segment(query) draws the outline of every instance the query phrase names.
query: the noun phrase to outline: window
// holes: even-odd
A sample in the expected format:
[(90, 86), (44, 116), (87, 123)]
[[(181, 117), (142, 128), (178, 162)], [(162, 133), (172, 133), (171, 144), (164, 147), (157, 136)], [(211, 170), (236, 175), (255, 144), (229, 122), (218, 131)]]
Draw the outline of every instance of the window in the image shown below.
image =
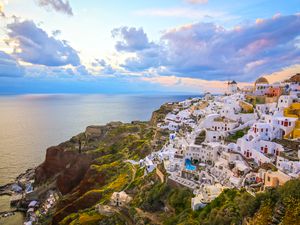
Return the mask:
[(269, 181), (270, 183), (270, 179), (271, 180), (269, 176), (267, 178), (268, 183)]

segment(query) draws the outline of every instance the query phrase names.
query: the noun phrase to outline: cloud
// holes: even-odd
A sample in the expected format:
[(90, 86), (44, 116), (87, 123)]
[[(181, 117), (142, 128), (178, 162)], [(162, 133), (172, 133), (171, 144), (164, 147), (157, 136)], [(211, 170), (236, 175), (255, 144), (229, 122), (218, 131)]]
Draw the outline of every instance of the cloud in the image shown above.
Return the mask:
[(34, 64), (38, 64), (48, 66), (62, 66), (70, 64), (71, 65), (76, 66), (80, 65), (80, 60), (77, 51), (72, 48), (65, 40), (59, 40), (49, 36), (45, 31), (38, 27), (36, 25), (33, 21), (27, 21), (20, 22), (17, 20), (12, 23), (7, 25), (8, 30), (9, 42), (14, 47), (14, 51), (13, 55), (22, 61)]
[[(157, 75), (159, 76), (143, 77), (142, 76), (141, 80), (146, 81), (152, 83), (158, 84), (165, 87), (171, 87), (174, 89), (192, 92), (197, 93), (203, 93), (208, 91), (213, 93), (217, 93), (219, 94), (224, 93), (227, 89), (227, 83), (223, 81), (211, 80), (211, 81), (200, 79), (184, 77), (177, 77), (173, 75), (171, 76), (161, 76)], [(242, 87), (251, 85), (252, 84), (245, 82), (241, 82), (243, 83), (238, 83), (239, 87)]]
[(48, 9), (52, 9), (58, 12), (59, 12), (72, 16), (73, 14), (73, 12), (68, 0), (37, 0), (37, 4), (40, 6), (45, 7)]
[(84, 65), (81, 65), (77, 67), (76, 70), (76, 71), (79, 75), (84, 76), (90, 75), (88, 70), (87, 69)]
[(142, 28), (136, 29), (137, 28), (121, 27), (122, 28), (117, 28), (113, 30), (112, 29), (112, 34), (113, 38), (118, 38), (122, 40), (116, 42), (115, 48), (119, 51), (128, 51), (126, 52), (134, 51), (138, 51), (146, 49), (151, 47), (153, 43), (150, 43), (146, 34), (143, 30)]
[(116, 73), (117, 72), (116, 70), (112, 68), (112, 66), (103, 59), (96, 59), (92, 64), (93, 67), (100, 67), (100, 70), (97, 70), (96, 73), (100, 73), (104, 75), (111, 75)]
[(23, 69), (15, 59), (6, 53), (2, 51), (0, 51), (0, 77), (19, 77), (23, 75)]
[(60, 31), (62, 30), (54, 30), (53, 32), (52, 30), (52, 35), (55, 37), (59, 36), (62, 32)]
[(208, 0), (184, 0), (188, 3), (195, 4), (204, 4), (208, 2)]
[(158, 9), (147, 9), (136, 11), (135, 14), (139, 16), (143, 16), (164, 17), (171, 17), (184, 18), (201, 20), (205, 20), (215, 18), (213, 19), (221, 18), (224, 20), (233, 19), (233, 17), (223, 12), (218, 11), (214, 11), (201, 9), (202, 10), (190, 8), (165, 8), (161, 9), (157, 8)]
[(159, 67), (160, 62), (163, 56), (163, 47), (153, 42), (150, 42), (146, 34), (142, 28), (137, 29), (135, 28), (122, 27), (113, 30), (112, 33), (114, 38), (119, 38), (115, 46), (116, 50), (121, 52), (130, 53), (134, 53), (137, 55), (134, 57), (130, 57), (126, 59), (124, 63), (119, 66), (123, 67), (129, 71), (134, 72), (142, 71), (148, 69), (152, 67)]
[(285, 67), (283, 68), (278, 71), (274, 72), (270, 74), (263, 74), (263, 76), (267, 78), (269, 82), (274, 83), (274, 82), (283, 81), (300, 72), (300, 64), (296, 64), (291, 66)]
[[(284, 67), (290, 66), (299, 63), (300, 59), (300, 15), (291, 15), (289, 16), (278, 16), (268, 19), (261, 20), (257, 23), (247, 24), (232, 29), (228, 29), (213, 23), (200, 23), (190, 24), (169, 30), (163, 34), (159, 43), (150, 43), (148, 39), (143, 42), (145, 47), (141, 49), (135, 48), (129, 44), (125, 44), (128, 50), (137, 55), (130, 58), (121, 66), (130, 71), (143, 71), (154, 68), (160, 72), (162, 67), (164, 72), (162, 75), (174, 75), (180, 77), (186, 77), (213, 80), (219, 80), (235, 79), (239, 81), (251, 81), (262, 74), (277, 71)], [(143, 31), (139, 31), (144, 34), (142, 35), (147, 37)], [(135, 30), (132, 27), (128, 30)], [(128, 43), (125, 39), (123, 43)]]

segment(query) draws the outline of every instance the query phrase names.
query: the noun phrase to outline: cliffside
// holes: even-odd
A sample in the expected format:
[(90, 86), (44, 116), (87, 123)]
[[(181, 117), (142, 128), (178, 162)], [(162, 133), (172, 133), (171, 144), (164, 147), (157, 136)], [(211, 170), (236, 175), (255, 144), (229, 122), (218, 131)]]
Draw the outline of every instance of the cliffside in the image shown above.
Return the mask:
[(114, 122), (103, 126), (91, 126), (87, 128), (85, 132), (74, 137), (72, 139), (57, 146), (48, 148), (45, 160), (41, 165), (36, 168), (35, 175), (36, 185), (41, 187), (54, 182), (57, 188), (63, 196), (52, 215), (52, 224), (68, 224), (73, 220), (72, 216), (80, 210), (89, 210), (93, 209), (97, 203), (108, 203), (112, 192), (123, 190), (135, 177), (135, 173), (136, 169), (131, 164), (124, 161), (128, 159), (138, 160), (146, 156), (152, 151), (158, 150), (164, 143), (166, 139), (165, 134), (145, 122), (135, 122), (126, 124), (118, 122)]
[[(86, 132), (75, 136), (70, 140), (55, 147), (51, 147), (47, 151), (45, 162), (36, 169), (36, 181), (39, 186), (55, 182), (57, 188), (63, 195), (55, 209), (49, 216), (50, 220), (45, 220), (44, 224), (74, 225), (79, 224), (87, 225), (110, 224), (163, 224), (170, 225), (179, 224), (183, 225), (238, 224), (279, 224), (288, 225), (297, 224), (300, 219), (300, 194), (299, 190), (300, 180), (293, 180), (286, 183), (283, 187), (269, 190), (254, 197), (244, 190), (226, 190), (206, 207), (193, 213), (190, 206), (193, 195), (190, 190), (169, 185), (166, 179), (160, 179), (155, 172), (145, 175), (144, 169), (126, 162), (127, 159), (139, 160), (151, 152), (160, 149), (167, 139), (168, 132), (156, 128), (145, 122), (136, 122), (125, 124), (117, 122), (108, 124), (104, 126), (92, 126), (87, 128)], [(128, 205), (121, 207), (109, 207), (108, 211), (99, 212), (97, 205), (108, 206), (113, 192), (125, 191), (133, 199)], [(157, 115), (167, 112), (163, 110), (156, 115), (152, 122), (157, 122)]]
[(46, 158), (43, 164), (38, 167), (35, 172), (35, 180), (37, 184), (41, 184), (52, 179), (56, 179), (57, 187), (62, 194), (67, 194), (75, 187), (80, 183), (89, 167), (92, 160), (92, 156), (85, 154), (81, 154), (77, 151), (73, 151), (69, 150), (65, 145), (60, 145), (55, 147), (51, 147), (47, 149)]
[(173, 108), (175, 108), (175, 103), (170, 104), (166, 103), (167, 104), (164, 104), (157, 110), (153, 112), (150, 120), (150, 124), (154, 126), (158, 124), (160, 122), (162, 122), (165, 117), (168, 113), (172, 112)]

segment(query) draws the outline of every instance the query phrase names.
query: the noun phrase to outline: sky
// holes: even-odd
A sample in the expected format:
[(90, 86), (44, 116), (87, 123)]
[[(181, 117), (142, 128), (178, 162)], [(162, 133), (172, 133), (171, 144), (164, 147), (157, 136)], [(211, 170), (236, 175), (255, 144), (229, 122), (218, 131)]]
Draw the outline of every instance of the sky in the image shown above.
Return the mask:
[(235, 80), (242, 86), (251, 85), (259, 76), (264, 76), (271, 82), (281, 81), (300, 71), (300, 0), (278, 0), (274, 1), (260, 0), (243, 1), (223, 0), (112, 0), (108, 1), (88, 0), (0, 0), (0, 94), (45, 93), (107, 93), (111, 94), (134, 93), (200, 93), (208, 91), (215, 93), (223, 93), (228, 80)]

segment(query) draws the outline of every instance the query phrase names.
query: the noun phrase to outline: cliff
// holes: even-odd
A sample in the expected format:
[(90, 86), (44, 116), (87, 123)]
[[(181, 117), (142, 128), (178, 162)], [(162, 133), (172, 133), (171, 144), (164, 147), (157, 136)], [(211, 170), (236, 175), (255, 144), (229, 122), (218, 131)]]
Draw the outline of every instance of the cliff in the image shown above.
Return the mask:
[(172, 112), (175, 107), (176, 104), (174, 103), (168, 103), (164, 104), (157, 110), (153, 112), (150, 120), (150, 124), (154, 126), (155, 126), (159, 123), (163, 121), (165, 117), (168, 113)]
[(148, 122), (135, 122), (126, 124), (118, 122), (110, 123), (104, 126), (91, 126), (87, 127), (86, 131), (57, 146), (51, 147), (47, 149), (46, 157), (44, 162), (36, 168), (35, 175), (35, 179), (37, 188), (46, 186), (53, 183), (63, 196), (52, 215), (52, 224), (68, 224), (73, 220), (69, 216), (81, 210), (93, 209), (96, 204), (109, 202), (110, 197), (113, 192), (122, 190), (134, 180), (137, 168), (134, 167), (129, 163), (124, 162), (128, 159), (138, 160), (144, 157), (153, 151), (160, 149), (166, 140), (163, 131), (152, 127)]
[(92, 160), (92, 156), (85, 154), (81, 154), (76, 151), (71, 151), (67, 149), (63, 144), (59, 146), (53, 147), (48, 148), (47, 150), (45, 162), (38, 167), (35, 172), (35, 180), (38, 185), (46, 182), (52, 179), (56, 179), (57, 187), (62, 194), (66, 194), (70, 192), (73, 188), (77, 186), (83, 178)]

